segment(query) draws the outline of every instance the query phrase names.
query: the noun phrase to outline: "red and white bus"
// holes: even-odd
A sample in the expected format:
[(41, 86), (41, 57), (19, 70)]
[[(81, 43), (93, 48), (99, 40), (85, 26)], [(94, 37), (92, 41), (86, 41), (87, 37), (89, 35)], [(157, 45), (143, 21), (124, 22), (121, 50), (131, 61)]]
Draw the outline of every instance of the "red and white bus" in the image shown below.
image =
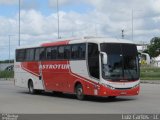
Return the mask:
[(117, 96), (129, 96), (138, 95), (140, 90), (139, 69), (139, 63), (137, 49), (135, 44), (127, 40), (121, 39), (104, 38), (92, 37), (86, 37), (79, 39), (71, 39), (42, 44), (36, 47), (26, 47), (16, 49), (15, 72), (15, 85), (28, 88), (30, 93), (33, 94), (36, 92), (41, 90), (46, 91), (52, 91), (76, 94), (77, 98), (81, 100), (83, 99), (85, 95), (101, 96), (103, 97), (107, 96), (113, 98)]

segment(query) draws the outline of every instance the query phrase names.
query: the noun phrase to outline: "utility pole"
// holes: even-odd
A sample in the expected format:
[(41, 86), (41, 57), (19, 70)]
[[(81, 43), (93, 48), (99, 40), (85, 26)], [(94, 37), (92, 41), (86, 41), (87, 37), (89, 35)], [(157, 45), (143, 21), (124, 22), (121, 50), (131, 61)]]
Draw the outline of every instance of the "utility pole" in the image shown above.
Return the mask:
[(134, 40), (133, 35), (134, 34), (133, 31), (134, 27), (133, 22), (133, 8), (132, 11), (132, 42)]
[(57, 33), (58, 37), (57, 35), (58, 39), (60, 38), (59, 27), (59, 0), (57, 0), (57, 25), (58, 23), (57, 30), (58, 28)]
[(124, 29), (120, 30), (122, 31), (122, 39), (124, 39)]
[(11, 47), (10, 43), (11, 37), (15, 35), (8, 35), (9, 39), (9, 51), (8, 49), (9, 55), (8, 53), (9, 57), (9, 64), (10, 62), (10, 45)]
[(97, 36), (97, 24), (95, 22), (95, 36)]
[(21, 44), (20, 39), (21, 41), (20, 30), (21, 26), (20, 21), (21, 7), (21, 0), (19, 0), (19, 40), (18, 45), (20, 46)]

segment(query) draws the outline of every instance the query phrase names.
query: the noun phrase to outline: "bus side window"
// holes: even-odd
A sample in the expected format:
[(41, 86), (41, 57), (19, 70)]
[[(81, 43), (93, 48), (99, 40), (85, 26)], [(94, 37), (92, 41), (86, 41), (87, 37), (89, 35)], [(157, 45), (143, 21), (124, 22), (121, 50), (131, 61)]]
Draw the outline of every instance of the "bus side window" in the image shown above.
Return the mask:
[(45, 48), (40, 48), (39, 51), (39, 59), (41, 60), (45, 60), (46, 58), (46, 52)]
[(26, 55), (25, 60), (28, 61), (33, 61), (34, 59), (34, 49), (26, 49)]
[(51, 59), (53, 60), (57, 59), (57, 55), (58, 51), (57, 53), (57, 47), (52, 47), (51, 50)]
[(76, 45), (72, 45), (71, 54), (71, 59), (76, 60), (84, 60), (86, 55), (86, 44), (74, 44)]
[(39, 48), (36, 48), (35, 51), (35, 60), (38, 61), (39, 59)]
[(74, 60), (79, 58), (78, 49), (78, 45), (73, 45), (71, 51), (71, 59), (75, 59)]
[(58, 49), (58, 59), (64, 59), (64, 46), (60, 46)]
[(21, 62), (25, 60), (25, 49), (19, 49), (21, 50), (16, 50), (16, 60), (17, 62)]
[(47, 60), (51, 60), (51, 47), (50, 47), (46, 49), (46, 56)]
[(46, 58), (46, 49), (44, 48), (36, 48), (35, 51), (35, 60), (37, 61), (41, 60), (45, 60)]
[(85, 59), (86, 51), (86, 44), (80, 44), (78, 48), (79, 55), (79, 59)]
[(70, 59), (71, 53), (71, 47), (69, 46), (65, 46), (64, 49), (64, 59)]
[(99, 54), (98, 45), (94, 43), (89, 43), (88, 46), (88, 66), (90, 75), (95, 78), (99, 79)]

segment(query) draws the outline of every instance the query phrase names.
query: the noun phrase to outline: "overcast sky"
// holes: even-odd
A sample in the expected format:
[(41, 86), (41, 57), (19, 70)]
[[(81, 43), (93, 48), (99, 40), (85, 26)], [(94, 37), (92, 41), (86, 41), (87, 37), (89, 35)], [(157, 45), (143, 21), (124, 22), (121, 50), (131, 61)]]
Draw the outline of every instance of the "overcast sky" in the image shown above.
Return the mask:
[[(121, 30), (124, 29), (124, 34), (126, 39), (132, 40), (132, 10), (133, 12), (133, 38), (135, 42), (149, 42), (151, 38), (156, 36), (160, 36), (160, 0), (59, 0), (60, 26), (60, 36), (63, 38), (71, 37), (90, 36), (104, 36), (117, 38), (121, 38)], [(50, 41), (54, 41), (57, 37), (57, 12), (56, 10), (57, 0), (21, 0), (21, 45), (35, 45), (41, 42)], [(14, 50), (18, 45), (18, 0), (0, 0), (0, 59), (9, 59), (8, 50), (9, 41), (8, 39), (8, 35), (15, 35), (11, 37), (11, 58), (14, 58)]]

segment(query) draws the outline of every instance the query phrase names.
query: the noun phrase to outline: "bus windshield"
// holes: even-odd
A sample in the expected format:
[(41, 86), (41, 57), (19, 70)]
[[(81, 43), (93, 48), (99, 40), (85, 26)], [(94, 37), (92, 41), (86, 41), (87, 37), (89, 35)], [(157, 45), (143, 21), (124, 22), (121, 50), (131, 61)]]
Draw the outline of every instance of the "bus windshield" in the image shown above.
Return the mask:
[(102, 77), (107, 80), (107, 79), (110, 80), (138, 80), (139, 78), (139, 69), (138, 54), (137, 50), (136, 45), (132, 44), (124, 44), (102, 43), (101, 46), (101, 51), (106, 53), (108, 57), (107, 58), (107, 64), (102, 64)]

